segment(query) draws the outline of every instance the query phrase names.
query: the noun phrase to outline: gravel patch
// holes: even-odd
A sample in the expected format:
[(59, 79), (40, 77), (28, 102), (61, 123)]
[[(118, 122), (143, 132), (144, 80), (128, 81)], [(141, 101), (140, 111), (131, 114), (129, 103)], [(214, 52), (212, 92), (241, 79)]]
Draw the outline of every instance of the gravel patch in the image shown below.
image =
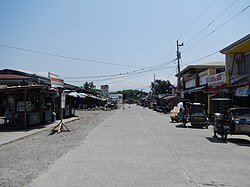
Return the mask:
[(69, 128), (71, 132), (66, 132), (56, 133), (51, 135), (51, 128), (43, 131), (5, 145), (0, 146), (0, 186), (21, 186), (25, 185), (29, 183), (34, 179), (41, 173), (47, 170), (50, 165), (61, 156), (82, 143), (87, 135), (92, 130), (110, 115), (114, 114), (115, 111), (77, 111), (76, 113), (80, 118), (72, 122), (64, 124)]

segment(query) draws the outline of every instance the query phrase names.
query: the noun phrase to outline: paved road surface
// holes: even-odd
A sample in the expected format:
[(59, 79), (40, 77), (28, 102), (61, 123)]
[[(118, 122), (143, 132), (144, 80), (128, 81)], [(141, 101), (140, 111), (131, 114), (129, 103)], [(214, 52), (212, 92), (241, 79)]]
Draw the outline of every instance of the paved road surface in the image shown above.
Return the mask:
[(66, 154), (54, 163), (47, 172), (44, 173), (31, 183), (30, 186), (134, 186), (250, 186), (250, 138), (245, 136), (230, 138), (228, 143), (225, 143), (218, 138), (213, 138), (213, 133), (211, 127), (207, 129), (185, 128), (179, 127), (177, 123), (170, 123), (168, 115), (160, 114), (148, 109), (144, 109), (138, 106), (133, 105), (129, 109), (127, 105), (125, 110), (120, 109), (91, 132), (80, 146)]

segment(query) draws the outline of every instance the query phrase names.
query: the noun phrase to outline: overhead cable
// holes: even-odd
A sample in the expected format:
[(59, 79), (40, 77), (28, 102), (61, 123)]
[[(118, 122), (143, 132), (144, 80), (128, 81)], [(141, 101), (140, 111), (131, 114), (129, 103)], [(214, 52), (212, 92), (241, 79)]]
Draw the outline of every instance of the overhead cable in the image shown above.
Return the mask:
[(187, 40), (186, 44), (189, 43), (199, 36), (199, 35), (209, 27), (218, 19), (231, 7), (239, 0), (236, 0), (234, 1), (228, 6), (217, 16), (208, 24), (202, 29), (194, 36), (188, 41)]
[(204, 13), (205, 15), (205, 13), (215, 1), (216, 0), (213, 0), (213, 1), (208, 4), (208, 5), (204, 10), (196, 19), (184, 32), (179, 38), (178, 40), (179, 40), (193, 27), (203, 15)]
[(94, 76), (69, 76), (63, 78), (70, 80), (68, 79), (93, 79), (98, 78), (113, 77), (117, 77), (121, 76), (128, 75), (141, 72), (153, 71), (158, 68), (161, 68), (166, 65), (174, 61), (174, 59), (172, 60), (168, 60), (170, 61), (165, 62), (149, 67), (143, 68), (141, 69), (128, 72), (115, 74), (102, 75)]
[(247, 7), (246, 7), (236, 14), (229, 19), (214, 30), (199, 40), (195, 43), (185, 50), (182, 52), (185, 52), (190, 49), (194, 46), (196, 45), (207, 38), (208, 37), (214, 33), (229, 22), (242, 13), (247, 10), (250, 6), (249, 4)]
[(187, 63), (182, 64), (184, 65), (189, 65), (193, 63), (204, 59), (214, 55), (220, 52), (218, 51), (212, 53), (208, 55), (207, 55), (195, 60), (191, 61)]
[(24, 48), (13, 46), (8, 45), (0, 44), (0, 47), (10, 48), (13, 49), (20, 50), (24, 51), (29, 52), (40, 54), (50, 56), (62, 58), (73, 60), (89, 62), (90, 63), (94, 63), (110, 65), (117, 66), (129, 67), (144, 68), (140, 66), (139, 66), (123, 64), (114, 63), (110, 62), (98, 61), (96, 60), (86, 59), (74, 57), (63, 55), (52, 53), (41, 51), (35, 50)]

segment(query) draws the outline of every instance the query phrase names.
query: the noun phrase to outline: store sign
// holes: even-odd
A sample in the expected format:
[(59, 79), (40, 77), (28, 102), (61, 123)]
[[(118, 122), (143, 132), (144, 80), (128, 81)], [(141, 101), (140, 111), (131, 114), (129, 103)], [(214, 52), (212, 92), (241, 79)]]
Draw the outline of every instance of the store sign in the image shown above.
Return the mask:
[(65, 106), (66, 95), (67, 94), (63, 93), (61, 95), (61, 107), (62, 109), (66, 107)]
[(226, 76), (225, 72), (223, 72), (213, 75), (209, 76), (208, 79), (208, 86), (220, 86), (224, 84), (226, 80)]
[(58, 88), (63, 88), (64, 86), (64, 80), (63, 79), (55, 78), (50, 78), (51, 83), (51, 87)]
[(246, 86), (237, 88), (235, 91), (235, 96), (241, 97), (248, 96), (249, 95), (248, 91), (249, 93), (249, 85)]

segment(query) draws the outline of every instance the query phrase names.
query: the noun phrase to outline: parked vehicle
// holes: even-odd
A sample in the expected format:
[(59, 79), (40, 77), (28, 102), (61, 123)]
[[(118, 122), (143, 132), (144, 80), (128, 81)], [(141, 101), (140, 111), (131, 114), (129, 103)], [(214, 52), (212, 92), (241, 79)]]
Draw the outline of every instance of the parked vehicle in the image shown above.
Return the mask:
[(209, 121), (206, 113), (204, 104), (200, 103), (191, 103), (190, 106), (190, 111), (189, 115), (190, 115), (189, 121), (191, 124), (191, 126), (200, 127), (204, 127), (208, 128), (209, 124)]
[(216, 136), (216, 134), (219, 134), (226, 142), (228, 134), (235, 135), (246, 135), (250, 136), (250, 108), (248, 107), (237, 107), (235, 108), (231, 108), (229, 111), (229, 116), (228, 118), (224, 116), (224, 115), (220, 113), (216, 113), (215, 116), (214, 136)]
[(178, 116), (179, 112), (179, 109), (176, 105), (170, 112), (170, 118), (172, 122), (177, 121), (175, 122), (179, 122)]

